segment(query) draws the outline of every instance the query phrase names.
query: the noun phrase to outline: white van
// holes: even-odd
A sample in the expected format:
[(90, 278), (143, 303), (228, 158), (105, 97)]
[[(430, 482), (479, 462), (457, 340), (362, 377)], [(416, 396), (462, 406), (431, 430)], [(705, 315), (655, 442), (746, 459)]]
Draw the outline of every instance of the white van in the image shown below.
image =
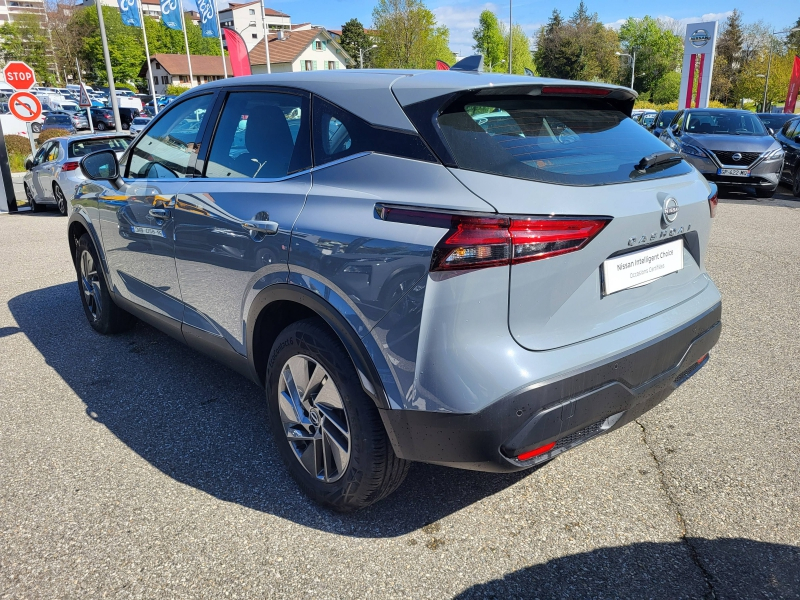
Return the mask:
[(118, 106), (128, 108), (134, 108), (141, 112), (143, 111), (143, 106), (142, 102), (139, 98), (127, 96), (117, 96)]

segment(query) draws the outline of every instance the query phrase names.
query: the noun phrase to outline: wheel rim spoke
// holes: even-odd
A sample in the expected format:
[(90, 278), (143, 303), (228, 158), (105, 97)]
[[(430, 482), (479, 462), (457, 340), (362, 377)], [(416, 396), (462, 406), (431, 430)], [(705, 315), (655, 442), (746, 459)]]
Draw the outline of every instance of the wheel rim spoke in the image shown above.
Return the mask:
[(334, 382), (322, 365), (305, 355), (296, 355), (288, 360), (282, 369), (278, 388), (278, 408), (284, 431), (295, 456), (308, 473), (317, 479), (329, 483), (337, 480), (346, 472), (350, 456), (350, 443), (349, 422), (341, 396)]

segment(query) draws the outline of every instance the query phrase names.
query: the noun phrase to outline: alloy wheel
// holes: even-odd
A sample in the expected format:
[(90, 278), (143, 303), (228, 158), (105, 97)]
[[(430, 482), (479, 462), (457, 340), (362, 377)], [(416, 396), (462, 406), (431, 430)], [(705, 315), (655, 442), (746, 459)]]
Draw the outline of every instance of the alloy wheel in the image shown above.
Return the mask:
[(29, 206), (33, 207), (35, 203), (35, 199), (34, 199), (32, 191), (29, 186), (25, 183), (24, 189)]
[(67, 202), (62, 190), (59, 185), (54, 185), (54, 194), (57, 202), (57, 206), (62, 215), (66, 215), (67, 211)]
[(100, 284), (99, 275), (92, 256), (89, 251), (85, 250), (81, 253), (80, 262), (80, 272), (82, 289), (87, 308), (95, 321), (100, 318), (102, 308)]
[(321, 364), (306, 355), (295, 355), (286, 362), (281, 371), (278, 390), (278, 403), (284, 432), (296, 458), (310, 475), (321, 481), (331, 483), (342, 477), (349, 463), (351, 451), (350, 429), (346, 411), (336, 384)]
[(794, 176), (792, 189), (793, 193), (796, 197), (800, 197), (800, 168), (798, 168)]

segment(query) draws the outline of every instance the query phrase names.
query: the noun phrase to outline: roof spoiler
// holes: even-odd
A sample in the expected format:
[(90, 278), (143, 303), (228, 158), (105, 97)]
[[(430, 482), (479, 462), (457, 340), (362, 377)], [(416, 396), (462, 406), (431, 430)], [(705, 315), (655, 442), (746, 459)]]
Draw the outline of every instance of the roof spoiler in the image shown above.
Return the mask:
[(484, 60), (482, 55), (471, 55), (473, 56), (466, 57), (454, 64), (450, 69), (452, 71), (479, 72), (483, 72), (483, 64)]

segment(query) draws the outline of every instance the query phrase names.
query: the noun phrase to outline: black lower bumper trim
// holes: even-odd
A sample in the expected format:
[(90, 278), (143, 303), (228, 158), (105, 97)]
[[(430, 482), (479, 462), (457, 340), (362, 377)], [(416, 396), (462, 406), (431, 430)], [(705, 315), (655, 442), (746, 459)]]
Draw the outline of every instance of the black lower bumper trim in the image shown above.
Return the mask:
[[(405, 459), (484, 471), (513, 471), (533, 466), (591, 438), (624, 425), (661, 402), (705, 364), (708, 353), (718, 340), (721, 332), (721, 303), (685, 325), (644, 346), (588, 370), (553, 381), (518, 390), (475, 414), (458, 414), (386, 409), (381, 414), (396, 453)], [(529, 461), (518, 461), (515, 457), (553, 442), (555, 446), (552, 450)]]

